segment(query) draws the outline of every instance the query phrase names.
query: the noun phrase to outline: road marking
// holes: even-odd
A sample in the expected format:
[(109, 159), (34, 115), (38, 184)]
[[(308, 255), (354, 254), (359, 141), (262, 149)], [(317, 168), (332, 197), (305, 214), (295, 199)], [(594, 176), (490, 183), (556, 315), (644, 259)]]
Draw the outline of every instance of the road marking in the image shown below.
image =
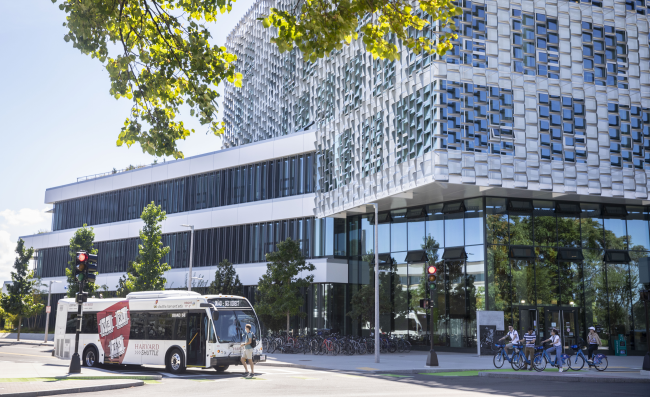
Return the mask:
[(0, 350), (0, 355), (5, 354), (15, 355), (26, 356), (39, 357), (43, 358), (47, 358), (49, 356), (37, 355), (26, 354), (16, 353), (12, 353), (1, 351)]

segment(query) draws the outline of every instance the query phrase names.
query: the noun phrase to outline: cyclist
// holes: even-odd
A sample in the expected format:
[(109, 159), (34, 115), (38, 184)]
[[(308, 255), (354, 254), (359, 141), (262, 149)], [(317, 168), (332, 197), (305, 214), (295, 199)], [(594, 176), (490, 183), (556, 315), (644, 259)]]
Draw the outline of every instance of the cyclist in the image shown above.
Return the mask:
[(600, 339), (593, 326), (592, 326), (587, 329), (589, 329), (589, 333), (587, 337), (588, 341), (588, 355), (587, 353), (588, 360), (593, 360), (593, 356), (594, 352), (598, 350), (599, 346), (602, 346), (602, 343)]
[[(532, 365), (535, 354), (535, 348), (536, 336), (533, 328), (529, 328), (527, 333), (525, 334), (523, 338), (525, 341), (525, 357), (529, 360), (531, 364), (529, 369), (527, 370), (532, 371), (534, 366)], [(525, 363), (524, 370), (526, 370), (529, 364)]]
[(546, 350), (546, 354), (550, 355), (555, 351), (556, 355), (555, 363), (557, 364), (559, 358), (559, 372), (563, 372), (562, 366), (564, 363), (562, 356), (562, 347), (560, 338), (556, 329), (552, 329), (550, 338), (541, 342), (542, 346), (546, 342), (552, 342), (552, 347)]
[[(509, 324), (509, 331), (505, 336), (498, 340), (500, 341), (506, 338), (510, 338), (510, 342), (506, 346), (506, 354), (508, 351), (508, 349), (512, 348), (514, 344), (518, 344), (519, 342), (519, 337), (518, 333), (511, 324), (510, 326)], [(515, 349), (516, 353), (519, 349)]]

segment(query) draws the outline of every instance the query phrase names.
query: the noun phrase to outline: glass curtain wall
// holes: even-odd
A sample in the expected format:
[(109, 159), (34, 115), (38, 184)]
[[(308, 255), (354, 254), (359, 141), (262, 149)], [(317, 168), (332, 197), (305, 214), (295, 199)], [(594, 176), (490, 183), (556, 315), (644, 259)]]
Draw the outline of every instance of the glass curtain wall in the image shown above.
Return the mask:
[[(444, 291), (438, 294), (439, 303), (433, 333), (435, 345), (455, 347), (475, 347), (476, 334), (475, 311), (485, 309), (484, 247), (483, 243), (484, 211), (483, 197), (456, 202), (393, 210), (379, 214), (379, 249), (380, 309), (380, 326), (382, 331), (408, 338), (414, 345), (428, 345), (432, 335), (430, 311), (419, 308), (419, 301), (426, 297), (425, 265), (429, 259), (441, 268), (439, 284)], [(349, 264), (350, 296), (373, 288), (374, 272), (374, 213), (348, 218), (349, 244), (350, 259)], [(369, 335), (373, 325), (361, 318), (350, 318), (353, 334)], [(464, 248), (468, 259), (446, 261), (442, 259), (447, 248)]]
[(314, 153), (300, 155), (268, 161), (143, 185), (131, 188), (102, 193), (55, 203), (52, 224), (52, 231), (80, 227), (84, 224), (95, 225), (135, 219), (139, 218), (144, 207), (153, 201), (169, 214), (298, 195), (314, 192)]
[[(535, 323), (539, 336), (546, 338), (550, 328), (561, 328), (568, 343), (586, 337), (588, 326), (595, 326), (606, 350), (612, 348), (614, 340), (623, 337), (630, 351), (641, 351), (645, 350), (645, 317), (639, 295), (638, 261), (647, 256), (650, 248), (648, 209), (644, 207), (585, 203), (574, 203), (539, 200), (524, 200), (488, 197), (486, 203), (487, 280), (487, 310), (504, 310), (506, 324), (512, 324), (521, 332)], [(607, 252), (626, 252), (630, 261), (623, 256), (605, 261)], [(516, 252), (530, 252), (530, 257), (520, 257)]]

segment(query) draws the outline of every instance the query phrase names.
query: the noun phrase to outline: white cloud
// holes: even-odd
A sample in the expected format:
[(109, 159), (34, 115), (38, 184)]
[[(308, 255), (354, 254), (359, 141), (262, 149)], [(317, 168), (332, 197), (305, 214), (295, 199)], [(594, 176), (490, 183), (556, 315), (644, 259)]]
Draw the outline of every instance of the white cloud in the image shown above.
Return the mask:
[(17, 211), (15, 211), (8, 209), (0, 212), (0, 217), (4, 218), (3, 226), (24, 226), (36, 224), (41, 223), (47, 219), (47, 215), (44, 210), (39, 210), (27, 208), (24, 208)]
[(3, 281), (10, 281), (10, 273), (12, 269), (15, 259), (15, 250), (16, 242), (11, 239), (9, 232), (0, 229), (0, 283)]

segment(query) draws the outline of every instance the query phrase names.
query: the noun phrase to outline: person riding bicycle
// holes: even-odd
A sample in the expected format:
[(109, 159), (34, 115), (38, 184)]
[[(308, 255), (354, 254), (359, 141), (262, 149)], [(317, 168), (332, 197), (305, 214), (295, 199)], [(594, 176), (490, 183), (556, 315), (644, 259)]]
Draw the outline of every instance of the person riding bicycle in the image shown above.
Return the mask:
[(556, 356), (555, 364), (558, 364), (559, 372), (563, 372), (562, 366), (564, 365), (564, 361), (562, 357), (562, 346), (560, 338), (556, 329), (552, 329), (550, 338), (541, 342), (542, 346), (546, 342), (552, 342), (552, 347), (546, 350), (546, 354), (550, 357), (555, 350)]
[(589, 333), (587, 337), (588, 345), (588, 355), (587, 353), (588, 360), (593, 360), (593, 355), (598, 349), (602, 344), (598, 334), (597, 334), (595, 329), (592, 325), (589, 329)]
[[(508, 352), (508, 349), (513, 348), (513, 345), (519, 343), (519, 337), (518, 333), (511, 324), (510, 326), (509, 324), (509, 331), (505, 336), (498, 340), (500, 341), (507, 338), (510, 338), (510, 342), (506, 346), (506, 352)], [(515, 349), (515, 352), (518, 352), (518, 349)]]
[(526, 357), (530, 362), (530, 368), (527, 368), (528, 364), (524, 361), (524, 370), (528, 369), (529, 371), (533, 371), (533, 362), (535, 354), (535, 348), (536, 336), (533, 328), (529, 328), (526, 334), (524, 334), (525, 348), (524, 352)]

